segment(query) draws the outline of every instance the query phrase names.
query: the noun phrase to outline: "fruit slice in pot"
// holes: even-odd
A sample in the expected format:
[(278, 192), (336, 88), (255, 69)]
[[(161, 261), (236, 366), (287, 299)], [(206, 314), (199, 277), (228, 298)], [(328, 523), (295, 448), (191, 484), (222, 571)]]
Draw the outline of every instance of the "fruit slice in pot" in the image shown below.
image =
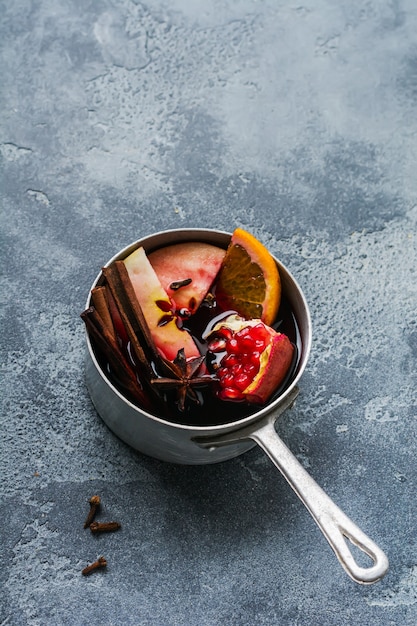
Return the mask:
[(190, 334), (177, 326), (177, 320), (172, 302), (163, 288), (142, 247), (140, 247), (127, 257), (124, 262), (131, 282), (156, 346), (163, 356), (171, 361), (175, 359), (179, 350), (184, 349), (185, 355), (187, 359), (199, 357), (200, 353)]
[(202, 242), (184, 242), (165, 247), (149, 254), (148, 258), (167, 294), (175, 304), (176, 310), (185, 316), (195, 313), (208, 292), (219, 270), (225, 255), (225, 250), (216, 246)]
[(265, 404), (273, 393), (285, 379), (290, 369), (293, 360), (295, 348), (286, 335), (278, 332), (266, 325), (259, 319), (246, 320), (237, 315), (230, 315), (215, 326), (207, 336), (209, 353), (221, 355), (215, 370), (219, 383), (218, 395), (222, 400), (245, 401), (252, 403)]
[(242, 229), (238, 228), (233, 232), (216, 284), (216, 300), (223, 310), (233, 310), (246, 319), (254, 319), (259, 318), (266, 324), (272, 324), (276, 317), (279, 308), (281, 297), (281, 283), (279, 273), (274, 258), (258, 239)]

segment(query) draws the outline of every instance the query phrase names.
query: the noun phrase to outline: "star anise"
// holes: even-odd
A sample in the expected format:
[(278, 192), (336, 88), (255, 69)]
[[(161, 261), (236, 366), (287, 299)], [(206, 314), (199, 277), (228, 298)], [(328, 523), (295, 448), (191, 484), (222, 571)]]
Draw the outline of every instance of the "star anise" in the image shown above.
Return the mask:
[(213, 381), (213, 377), (208, 374), (197, 375), (200, 368), (205, 358), (204, 356), (197, 357), (189, 360), (186, 359), (184, 349), (180, 349), (177, 354), (176, 358), (171, 362), (165, 361), (166, 365), (173, 377), (163, 377), (152, 379), (151, 384), (166, 390), (176, 389), (178, 406), (179, 410), (183, 411), (185, 407), (185, 403), (187, 396), (199, 404), (199, 399), (194, 387), (208, 384)]

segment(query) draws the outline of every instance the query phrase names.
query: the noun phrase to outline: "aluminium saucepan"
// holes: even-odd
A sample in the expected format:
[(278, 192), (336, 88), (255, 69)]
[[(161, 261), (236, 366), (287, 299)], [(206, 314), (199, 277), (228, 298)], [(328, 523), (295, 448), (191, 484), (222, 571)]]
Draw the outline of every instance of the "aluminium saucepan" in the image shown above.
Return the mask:
[[(379, 581), (388, 570), (388, 559), (382, 550), (343, 513), (309, 475), (277, 434), (274, 425), (279, 415), (292, 405), (298, 393), (298, 383), (307, 363), (311, 345), (312, 330), (309, 309), (300, 287), (287, 269), (279, 260), (275, 259), (280, 273), (283, 293), (289, 302), (296, 319), (299, 331), (299, 359), (285, 390), (268, 404), (247, 417), (234, 421), (228, 421), (226, 402), (224, 419), (222, 423), (210, 426), (198, 426), (171, 422), (151, 414), (130, 402), (111, 382), (99, 363), (87, 333), (86, 381), (88, 389), (95, 408), (105, 423), (117, 436), (136, 450), (164, 461), (185, 464), (206, 464), (220, 462), (238, 456), (258, 444), (267, 454), (305, 505), (328, 541), (347, 574), (357, 583), (370, 584)], [(158, 248), (184, 241), (200, 241), (227, 248), (231, 235), (221, 231), (205, 229), (180, 229), (160, 232), (140, 239), (119, 252), (107, 264), (123, 259), (141, 245), (148, 254)], [(372, 565), (365, 567), (358, 565), (347, 542), (354, 544), (372, 560)], [(91, 288), (99, 285), (103, 279), (101, 271)], [(86, 309), (91, 305), (89, 294)]]

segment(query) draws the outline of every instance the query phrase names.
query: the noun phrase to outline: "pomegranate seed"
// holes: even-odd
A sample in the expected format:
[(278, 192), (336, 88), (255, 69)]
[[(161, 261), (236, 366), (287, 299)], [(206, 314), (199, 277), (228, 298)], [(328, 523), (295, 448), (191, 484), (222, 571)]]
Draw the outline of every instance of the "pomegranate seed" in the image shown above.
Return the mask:
[(235, 375), (229, 370), (228, 370), (222, 375), (224, 376), (219, 376), (222, 387), (233, 387), (233, 381), (235, 377)]
[(243, 368), (243, 364), (239, 363), (237, 363), (229, 370), (232, 372), (233, 376), (237, 376), (242, 372)]
[(238, 341), (233, 336), (228, 342), (227, 340), (226, 349), (227, 353), (230, 354), (234, 354), (238, 352)]
[(269, 333), (266, 327), (262, 324), (258, 324), (254, 326), (253, 326), (251, 330), (251, 333), (254, 339), (258, 339), (267, 340), (269, 336)]
[(244, 398), (243, 394), (238, 390), (233, 388), (226, 388), (221, 390), (218, 394), (218, 397), (223, 400), (243, 400)]
[(255, 365), (258, 366), (259, 366), (260, 360), (260, 353), (259, 351), (255, 351), (250, 354), (250, 362)]
[(219, 339), (213, 339), (208, 345), (208, 350), (215, 353), (224, 351), (226, 348), (226, 340), (222, 338), (217, 338)]
[(259, 368), (255, 365), (251, 364), (245, 364), (243, 367), (242, 372), (244, 373), (252, 379), (254, 378), (257, 373)]
[(234, 378), (234, 386), (241, 391), (244, 391), (251, 381), (249, 377), (246, 373), (242, 372)]
[(256, 343), (256, 342), (250, 334), (248, 334), (240, 339), (240, 344), (245, 351), (251, 351)]
[(223, 326), (215, 333), (219, 336), (222, 337), (227, 340), (232, 338), (233, 334), (233, 331), (230, 329), (224, 326)]
[[(240, 341), (238, 346), (238, 350), (237, 351), (240, 357), (245, 354), (248, 350), (248, 346), (242, 341)], [(250, 347), (249, 349), (251, 349)]]
[(249, 326), (246, 326), (244, 327), (235, 333), (235, 337), (239, 339), (244, 337), (249, 334), (250, 334), (251, 330)]
[(229, 354), (225, 356), (224, 356), (221, 362), (222, 366), (229, 368), (235, 365), (239, 362), (237, 355), (233, 354)]
[(253, 344), (254, 347), (258, 350), (262, 351), (265, 347), (265, 341), (262, 339), (256, 339)]
[(225, 367), (220, 367), (217, 371), (217, 375), (220, 380), (222, 380), (224, 377), (225, 376), (229, 374), (229, 369)]

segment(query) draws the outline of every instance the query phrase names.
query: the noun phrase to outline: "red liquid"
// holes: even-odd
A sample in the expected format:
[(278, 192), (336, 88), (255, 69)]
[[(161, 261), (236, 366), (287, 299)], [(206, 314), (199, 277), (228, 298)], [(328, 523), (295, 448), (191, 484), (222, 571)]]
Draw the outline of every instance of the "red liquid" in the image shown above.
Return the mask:
[[(263, 406), (251, 403), (220, 400), (215, 394), (215, 383), (204, 387), (194, 388), (198, 397), (199, 403), (187, 397), (184, 410), (179, 410), (176, 400), (176, 391), (160, 391), (161, 401), (160, 405), (156, 401), (152, 412), (158, 417), (177, 423), (198, 426), (210, 426), (240, 420), (260, 410)], [(268, 404), (280, 395), (290, 383), (294, 376), (301, 354), (301, 339), (295, 316), (288, 302), (283, 295), (277, 318), (272, 327), (279, 332), (286, 334), (295, 347), (293, 362), (284, 381), (269, 400)], [(208, 326), (213, 324), (213, 320), (220, 315), (227, 314), (212, 303), (204, 301), (196, 313), (191, 317), (183, 321), (183, 327), (192, 335), (202, 354), (207, 354), (207, 342), (202, 338)], [(100, 365), (110, 380), (121, 393), (125, 395), (117, 380), (117, 373), (110, 370), (109, 365), (98, 355)], [(216, 357), (209, 352), (207, 367), (213, 371), (212, 365)], [(130, 361), (133, 361), (128, 345), (124, 347)]]

